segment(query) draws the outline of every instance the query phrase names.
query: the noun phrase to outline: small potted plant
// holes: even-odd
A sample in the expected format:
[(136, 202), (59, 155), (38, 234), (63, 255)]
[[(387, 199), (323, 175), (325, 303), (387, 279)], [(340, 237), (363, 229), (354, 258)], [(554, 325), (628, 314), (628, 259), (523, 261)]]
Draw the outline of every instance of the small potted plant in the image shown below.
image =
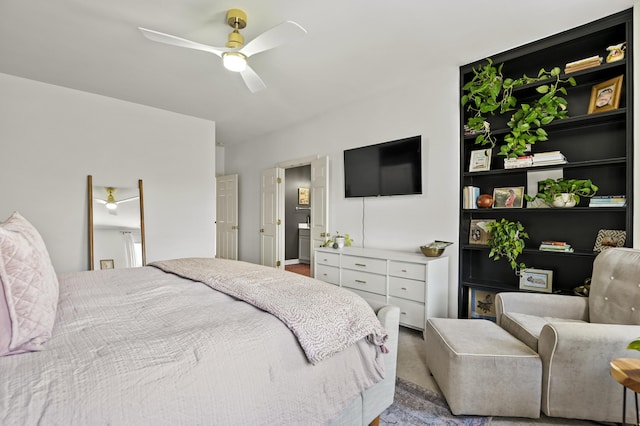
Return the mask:
[(323, 245), (323, 247), (343, 248), (345, 246), (351, 246), (353, 240), (351, 238), (349, 234), (345, 234), (343, 235), (336, 231), (336, 235), (333, 238), (326, 241)]
[(532, 197), (525, 194), (526, 201), (533, 201), (537, 199), (544, 201), (549, 207), (573, 207), (580, 201), (580, 197), (591, 197), (596, 194), (599, 188), (588, 179), (565, 179), (561, 178), (557, 179), (550, 178), (539, 182), (538, 187), (538, 193)]
[(498, 260), (504, 257), (509, 263), (512, 269), (518, 274), (520, 270), (527, 267), (524, 263), (517, 263), (517, 257), (522, 253), (525, 246), (524, 240), (529, 238), (528, 234), (525, 230), (523, 225), (519, 222), (514, 222), (503, 218), (499, 221), (491, 222), (487, 224), (489, 231), (489, 236), (488, 243), (491, 249), (489, 255), (494, 260)]

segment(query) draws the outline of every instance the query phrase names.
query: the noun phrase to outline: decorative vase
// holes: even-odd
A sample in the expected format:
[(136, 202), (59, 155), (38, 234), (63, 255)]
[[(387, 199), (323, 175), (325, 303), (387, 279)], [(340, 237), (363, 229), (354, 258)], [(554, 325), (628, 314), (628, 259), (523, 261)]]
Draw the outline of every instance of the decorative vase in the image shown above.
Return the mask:
[(576, 201), (573, 194), (567, 193), (562, 193), (557, 195), (556, 195), (552, 203), (553, 207), (564, 208), (568, 208), (576, 206)]
[(337, 244), (337, 248), (343, 248), (345, 245), (345, 237), (335, 237), (335, 243)]
[(492, 207), (493, 203), (493, 198), (491, 195), (487, 194), (481, 194), (477, 199), (476, 203), (479, 208), (488, 208)]

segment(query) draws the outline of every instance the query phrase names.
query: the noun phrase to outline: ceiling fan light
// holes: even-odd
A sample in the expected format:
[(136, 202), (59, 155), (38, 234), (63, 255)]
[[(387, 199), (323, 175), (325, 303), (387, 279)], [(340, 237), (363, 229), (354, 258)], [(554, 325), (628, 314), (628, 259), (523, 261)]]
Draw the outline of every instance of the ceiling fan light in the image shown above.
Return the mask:
[(247, 66), (246, 56), (239, 52), (225, 52), (222, 56), (223, 64), (225, 68), (231, 71), (236, 72), (240, 72), (245, 70)]
[(114, 202), (109, 202), (105, 205), (106, 207), (106, 208), (110, 210), (114, 210), (117, 209), (117, 204)]

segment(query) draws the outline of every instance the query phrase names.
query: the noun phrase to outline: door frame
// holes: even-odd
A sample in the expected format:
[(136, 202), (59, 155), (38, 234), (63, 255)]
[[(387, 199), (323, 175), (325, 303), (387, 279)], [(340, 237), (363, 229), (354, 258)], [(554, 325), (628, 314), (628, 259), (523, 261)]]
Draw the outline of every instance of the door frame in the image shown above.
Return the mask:
[[(312, 162), (327, 156), (322, 156), (317, 154), (315, 155), (280, 162), (275, 165), (276, 168), (286, 169), (304, 166), (311, 166)], [(278, 233), (278, 244), (282, 249), (284, 254), (285, 238), (285, 226), (282, 226)], [(314, 273), (313, 269), (314, 263), (314, 240), (312, 236), (310, 239), (310, 258), (311, 276), (313, 277)], [(330, 188), (327, 188), (326, 199), (327, 206), (329, 201)], [(313, 228), (314, 218), (311, 214), (311, 221), (312, 225), (311, 228)], [(328, 228), (328, 211), (327, 214), (326, 220)], [(284, 207), (284, 198), (281, 203)], [(326, 232), (329, 232), (327, 228)], [(283, 266), (284, 268), (284, 261)]]

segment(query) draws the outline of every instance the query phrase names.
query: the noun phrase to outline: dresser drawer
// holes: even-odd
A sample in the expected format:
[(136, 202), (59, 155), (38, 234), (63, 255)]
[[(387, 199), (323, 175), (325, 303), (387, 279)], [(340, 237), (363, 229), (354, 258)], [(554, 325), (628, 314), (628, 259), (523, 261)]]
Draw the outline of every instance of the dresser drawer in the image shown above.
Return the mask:
[(384, 259), (369, 258), (365, 257), (347, 255), (343, 255), (342, 260), (342, 268), (357, 270), (380, 274), (387, 274), (387, 261)]
[(386, 276), (360, 271), (356, 271), (347, 269), (343, 269), (342, 274), (342, 286), (345, 287), (361, 290), (382, 295), (386, 295)]
[(400, 309), (400, 324), (405, 325), (423, 330), (425, 326), (425, 305), (417, 302), (394, 297), (389, 297), (389, 304), (398, 306)]
[(339, 285), (340, 283), (340, 271), (338, 267), (324, 265), (322, 264), (317, 264), (315, 272), (315, 278), (332, 284)]
[(381, 295), (355, 289), (349, 288), (344, 288), (353, 292), (361, 297), (371, 306), (375, 309), (378, 309), (383, 306), (387, 304), (386, 300), (386, 296)]
[(419, 281), (391, 276), (389, 279), (389, 292), (390, 296), (393, 296), (416, 301), (421, 303), (425, 303), (425, 285), (424, 281)]
[(390, 261), (389, 266), (389, 275), (398, 277), (407, 278), (411, 279), (424, 281), (426, 276), (426, 265), (417, 263), (402, 262), (396, 261)]
[(316, 251), (315, 255), (315, 259), (318, 264), (320, 264), (338, 267), (340, 266), (340, 254), (336, 253), (332, 253), (320, 252)]

